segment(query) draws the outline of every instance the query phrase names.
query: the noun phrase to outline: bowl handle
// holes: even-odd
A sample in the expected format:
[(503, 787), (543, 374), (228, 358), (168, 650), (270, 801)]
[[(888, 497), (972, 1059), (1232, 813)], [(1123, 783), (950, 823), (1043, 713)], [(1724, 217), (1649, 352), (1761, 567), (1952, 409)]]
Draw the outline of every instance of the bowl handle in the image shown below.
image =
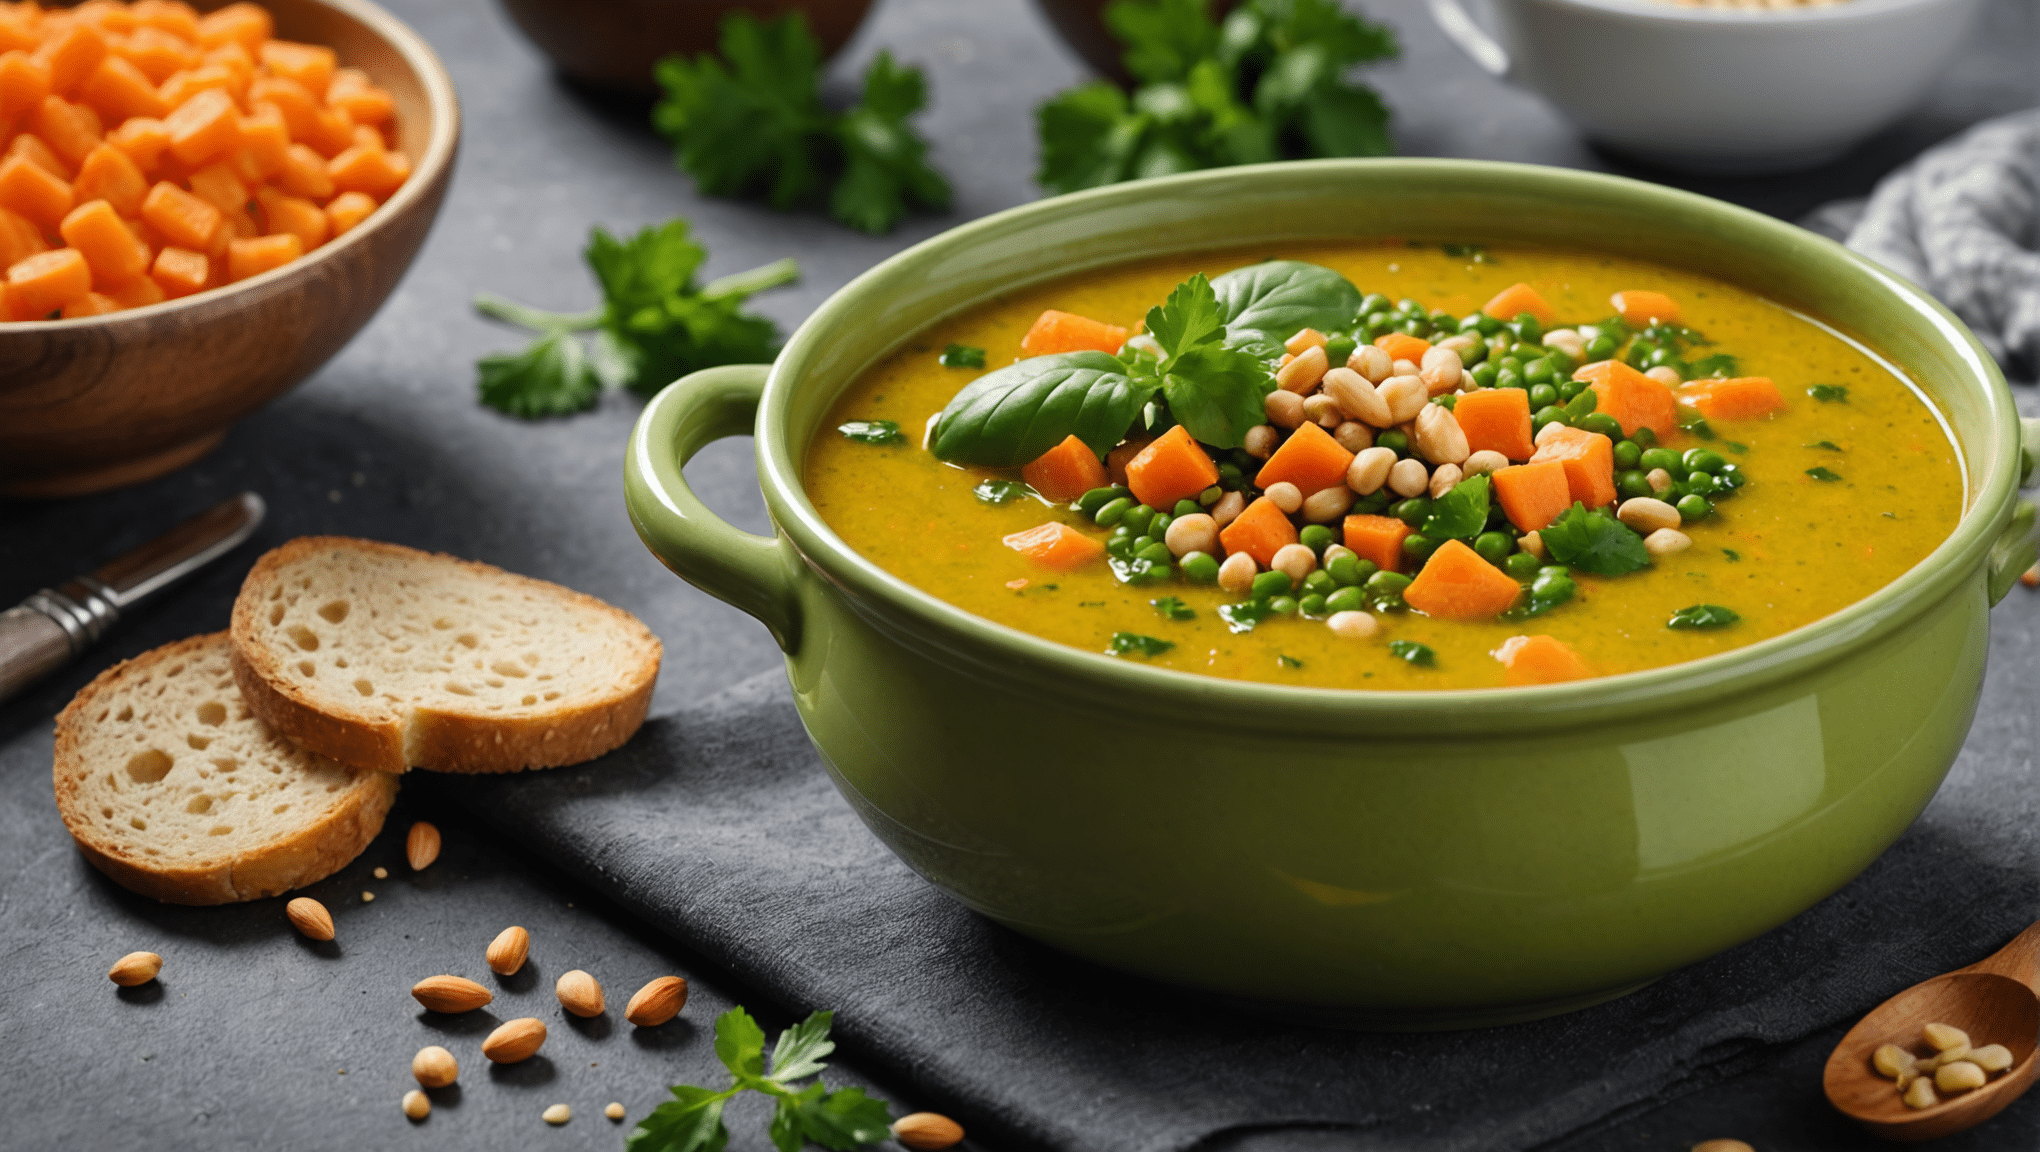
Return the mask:
[(1506, 50), (1476, 21), (1459, 0), (1429, 0), (1429, 8), (1434, 20), (1449, 39), (1486, 72), (1500, 79), (1508, 80), (1513, 62)]
[[(1995, 605), (2008, 593), (2013, 584), (2040, 559), (2040, 541), (2036, 541), (2034, 531), (2036, 508), (2032, 503), (2022, 500), (2015, 505), (2013, 517), (1992, 547), (1987, 577), (1990, 602)], [(2021, 422), (2021, 486), (2033, 484), (2036, 463), (2040, 463), (2040, 419), (2024, 418)]]
[(799, 637), (799, 615), (789, 552), (777, 537), (760, 536), (737, 529), (708, 509), (693, 493), (681, 471), (694, 454), (715, 439), (753, 433), (761, 395), (770, 369), (768, 365), (732, 365), (695, 372), (662, 389), (648, 404), (634, 426), (625, 464), (625, 500), (632, 522), (645, 546), (682, 579), (765, 623), (782, 650), (793, 653)]

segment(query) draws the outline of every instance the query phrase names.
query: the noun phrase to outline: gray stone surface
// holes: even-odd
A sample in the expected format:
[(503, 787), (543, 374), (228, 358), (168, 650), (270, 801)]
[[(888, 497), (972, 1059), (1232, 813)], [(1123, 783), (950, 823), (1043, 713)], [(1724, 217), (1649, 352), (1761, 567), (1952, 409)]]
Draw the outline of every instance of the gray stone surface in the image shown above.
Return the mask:
[[(777, 662), (763, 629), (674, 579), (637, 544), (621, 507), (620, 459), (637, 400), (612, 395), (594, 412), (563, 421), (519, 424), (474, 405), (472, 361), (519, 338), (472, 316), (465, 301), (482, 288), (550, 307), (581, 308), (595, 298), (578, 253), (591, 222), (621, 230), (685, 214), (711, 249), (712, 276), (794, 254), (806, 277), (757, 304), (788, 327), (871, 262), (959, 221), (1034, 198), (1031, 106), (1082, 75), (1025, 0), (885, 0), (833, 73), (839, 84), (883, 45), (928, 68), (935, 104), (923, 124), (958, 192), (955, 209), (871, 239), (818, 218), (699, 197), (636, 117), (562, 89), (494, 6), (481, 0), (402, 0), (389, 5), (434, 42), (456, 77), (468, 119), (459, 172), (437, 230), (389, 306), (352, 345), (301, 389), (240, 425), (214, 455), (175, 475), (118, 494), (0, 508), (0, 604), (89, 567), (243, 486), (263, 492), (273, 512), (257, 543), (123, 624), (96, 653), (0, 712), (0, 1148), (311, 1149), (429, 1145), (442, 1148), (617, 1147), (621, 1137), (596, 1111), (614, 1098), (640, 1116), (667, 1083), (713, 1075), (704, 1026), (734, 996), (770, 1013), (735, 975), (707, 971), (679, 942), (646, 934), (600, 900), (413, 790), (363, 859), (315, 889), (341, 921), (338, 947), (310, 948), (285, 927), (278, 900), (213, 910), (172, 909), (135, 898), (103, 881), (73, 854), (48, 798), (49, 719), (71, 693), (110, 662), (190, 633), (224, 627), (234, 588), (259, 548), (308, 531), (359, 534), (467, 555), (568, 584), (638, 612), (668, 645), (654, 712), (667, 712)], [(1547, 108), (1482, 76), (1431, 28), (1420, 0), (1376, 0), (1368, 8), (1400, 31), (1405, 58), (1376, 72), (1405, 151), (1606, 168), (1670, 181), (1792, 218), (1831, 196), (1863, 194), (1883, 170), (1978, 118), (2040, 102), (2040, 11), (2028, 0), (1998, 0), (1964, 58), (1922, 108), (1851, 155), (1815, 173), (1773, 180), (1693, 181), (1630, 169), (1580, 143)], [(678, 970), (698, 983), (684, 1023), (635, 1034), (611, 1011), (608, 1029), (556, 1025), (543, 1063), (497, 1073), (480, 1066), (471, 1025), (454, 1026), (467, 1073), (420, 1132), (398, 1116), (410, 1052), (447, 1034), (403, 993), (416, 978), (447, 970), (482, 975), (481, 947), (511, 921), (532, 928), (540, 979), (506, 988), (491, 1013), (560, 1019), (547, 984), (569, 966), (596, 972), (618, 1002), (649, 975)], [(1820, 1038), (1757, 1060), (1745, 1078), (1564, 1145), (1568, 1152), (1681, 1147), (1702, 1136), (1735, 1133), (1763, 1147), (1856, 1147), (1808, 1087), (1825, 1047)], [(744, 440), (704, 451), (689, 475), (711, 504), (754, 530), (765, 526)], [(447, 857), (417, 878), (401, 866), (401, 830), (420, 813), (448, 829)], [(137, 947), (167, 956), (160, 990), (118, 993), (102, 974), (115, 957)], [(2040, 1107), (2023, 1105), (1998, 1124), (2011, 1146), (2040, 1144)], [(913, 1053), (851, 1052), (865, 1068), (911, 1068)], [(739, 1113), (737, 1149), (764, 1149), (761, 1117)], [(537, 1112), (559, 1100), (577, 1109), (566, 1129), (546, 1130)], [(942, 1105), (849, 1073), (903, 1104)]]

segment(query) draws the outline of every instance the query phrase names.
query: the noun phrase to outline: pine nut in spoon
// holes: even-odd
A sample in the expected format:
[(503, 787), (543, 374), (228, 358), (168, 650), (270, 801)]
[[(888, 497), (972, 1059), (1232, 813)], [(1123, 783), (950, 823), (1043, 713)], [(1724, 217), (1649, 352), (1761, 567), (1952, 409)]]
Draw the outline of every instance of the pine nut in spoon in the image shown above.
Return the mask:
[[(1880, 1138), (1909, 1142), (1936, 1139), (1967, 1129), (1995, 1115), (2032, 1086), (2040, 1066), (2034, 1059), (2036, 1036), (2040, 1036), (2040, 924), (2032, 925), (1998, 952), (1980, 962), (1916, 985), (1887, 1000), (1849, 1031), (1830, 1056), (1823, 1077), (1824, 1092), (1835, 1107)], [(1909, 1106), (1872, 1064), (1881, 1045), (1915, 1043), (1926, 1026), (1937, 1022), (1958, 1029), (1974, 1042), (2004, 1047), (2010, 1056), (2009, 1070), (1974, 1089), (1944, 1096), (1924, 1107)], [(1930, 1084), (1930, 1075), (1910, 1085)]]

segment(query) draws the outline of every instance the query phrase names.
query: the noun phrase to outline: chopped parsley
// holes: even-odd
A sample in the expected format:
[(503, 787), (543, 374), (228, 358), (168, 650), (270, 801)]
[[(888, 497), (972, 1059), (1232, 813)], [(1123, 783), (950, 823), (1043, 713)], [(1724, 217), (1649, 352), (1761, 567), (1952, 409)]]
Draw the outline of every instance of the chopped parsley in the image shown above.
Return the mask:
[(1815, 467), (1805, 471), (1806, 475), (1818, 481), (1829, 482), (1839, 481), (1843, 478), (1838, 474), (1824, 467)]
[[(877, 446), (895, 446), (905, 444), (906, 439), (896, 422), (888, 420), (850, 421), (838, 426), (838, 432), (846, 438), (859, 443)], [(986, 498), (983, 492), (985, 484), (981, 484), (975, 492), (982, 501)], [(1011, 481), (987, 481), (986, 484), (999, 483), (1011, 484)], [(1004, 500), (987, 500), (992, 503), (1000, 503)]]
[(940, 354), (938, 361), (943, 367), (981, 369), (986, 366), (986, 349), (951, 342)]
[(1109, 654), (1120, 656), (1138, 655), (1144, 657), (1158, 656), (1174, 648), (1175, 643), (1137, 633), (1121, 631), (1114, 633), (1105, 651)]
[(1604, 576), (1619, 576), (1650, 566), (1650, 556), (1637, 533), (1603, 512), (1587, 509), (1579, 502), (1538, 534), (1553, 562)]
[(1175, 621), (1185, 621), (1195, 619), (1197, 613), (1178, 596), (1165, 596), (1150, 601), (1151, 604), (1162, 617)]
[(1434, 667), (1436, 662), (1435, 653), (1429, 646), (1418, 642), (1406, 640), (1396, 640), (1389, 643), (1388, 648), (1391, 655), (1416, 667)]
[(1739, 621), (1739, 614), (1727, 608), (1716, 605), (1699, 604), (1677, 610), (1668, 621), (1668, 628), (1683, 630), (1707, 630), (1725, 628)]
[(1807, 389), (1807, 394), (1819, 402), (1847, 402), (1848, 388), (1844, 386), (1827, 384), (1818, 384)]

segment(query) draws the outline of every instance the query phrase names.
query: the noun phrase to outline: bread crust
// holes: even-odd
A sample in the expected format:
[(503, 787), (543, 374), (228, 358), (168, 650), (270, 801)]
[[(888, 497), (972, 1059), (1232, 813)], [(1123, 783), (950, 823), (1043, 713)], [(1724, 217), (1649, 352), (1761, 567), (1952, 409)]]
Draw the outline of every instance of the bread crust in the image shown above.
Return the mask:
[(59, 813), (86, 860), (122, 887), (164, 902), (185, 905), (215, 905), (264, 898), (307, 885), (333, 874), (357, 857), (379, 832), (398, 791), (398, 778), (382, 774), (361, 774), (345, 801), (312, 823), (256, 852), (205, 866), (167, 866), (148, 861), (129, 844), (106, 836), (80, 809), (77, 770), (87, 718), (102, 698), (119, 692), (130, 679), (174, 659), (192, 657), (211, 646), (228, 644), (227, 633), (210, 633), (160, 647), (109, 668), (81, 690), (57, 716), (52, 770), (55, 798)]
[[(452, 773), (501, 773), (582, 763), (622, 746), (637, 731), (648, 711), (663, 649), (658, 639), (633, 615), (596, 598), (550, 582), (511, 573), (491, 565), (388, 543), (347, 537), (316, 536), (293, 539), (259, 558), (244, 582), (232, 612), (233, 675), (251, 711), (299, 747), (352, 766), (399, 774), (412, 767)], [(537, 587), (568, 604), (606, 618), (649, 654), (625, 675), (623, 690), (554, 704), (539, 715), (504, 717), (418, 706), (408, 720), (383, 718), (342, 698), (311, 691), (311, 687), (286, 674), (275, 651), (260, 639), (260, 616), (268, 593), (292, 566), (332, 550), (348, 550), (381, 557), (431, 561), (489, 579)]]

